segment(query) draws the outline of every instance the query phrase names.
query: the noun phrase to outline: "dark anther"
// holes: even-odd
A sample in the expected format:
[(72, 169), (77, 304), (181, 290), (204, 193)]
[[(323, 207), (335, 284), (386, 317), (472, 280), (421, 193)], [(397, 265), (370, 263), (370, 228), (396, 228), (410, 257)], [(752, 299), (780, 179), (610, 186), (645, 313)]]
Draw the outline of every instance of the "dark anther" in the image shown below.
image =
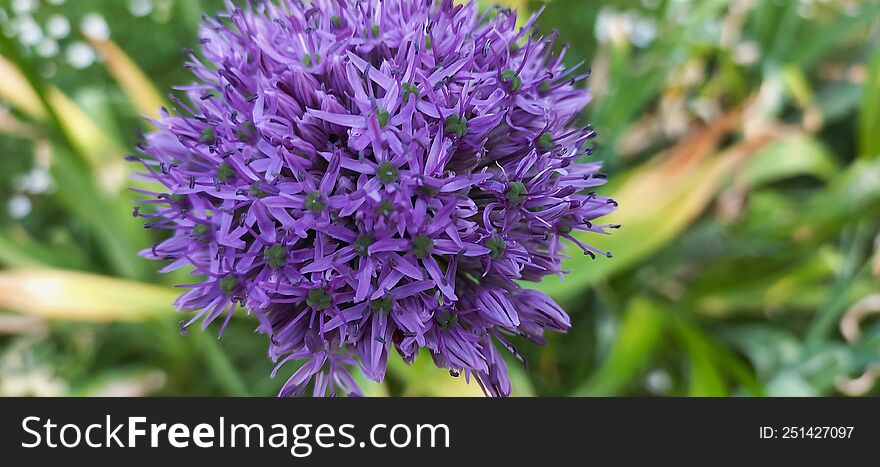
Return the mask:
[(184, 319), (179, 322), (179, 329), (180, 335), (184, 336), (188, 335), (188, 328)]
[(195, 176), (190, 176), (189, 179), (189, 187), (190, 189), (194, 189), (196, 180), (195, 181)]
[(460, 376), (460, 373), (452, 369), (450, 369), (449, 372), (450, 376), (456, 378)]
[(134, 206), (133, 213), (133, 217), (139, 217), (140, 213), (139, 212), (140, 206)]

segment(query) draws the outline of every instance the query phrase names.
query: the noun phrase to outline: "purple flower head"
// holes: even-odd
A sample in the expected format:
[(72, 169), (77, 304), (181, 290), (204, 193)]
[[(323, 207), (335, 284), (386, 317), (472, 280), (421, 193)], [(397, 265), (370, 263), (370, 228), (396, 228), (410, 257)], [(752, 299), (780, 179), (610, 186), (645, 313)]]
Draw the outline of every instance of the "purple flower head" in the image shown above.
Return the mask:
[(201, 33), (201, 57), (192, 54), (188, 63), (196, 82), (183, 88), (188, 100), (176, 100), (177, 114), (165, 113), (141, 147), (146, 179), (161, 182), (167, 193), (147, 193), (154, 208), (149, 226), (171, 230), (171, 237), (143, 253), (149, 258), (172, 261), (163, 271), (192, 266), (199, 279), (176, 303), (180, 309), (197, 311), (189, 323), (222, 321), (221, 333), (237, 309), (251, 310), (259, 320), (259, 331), (269, 336), (269, 354), (280, 365), (293, 359), (302, 363), (281, 390), (281, 395), (360, 393), (349, 371), (355, 365), (371, 380), (382, 381), (392, 351), (409, 363), (425, 348), (438, 366), (473, 379), (490, 395), (508, 395), (511, 388), (501, 350), (515, 352), (505, 336), (520, 335), (540, 343), (545, 330), (566, 331), (570, 318), (552, 299), (537, 291), (522, 288), (519, 283), (561, 273), (562, 239), (576, 243), (588, 256), (607, 255), (572, 237), (573, 230), (606, 233), (612, 226), (593, 222), (616, 208), (616, 203), (589, 190), (606, 182), (598, 164), (578, 162), (589, 153), (594, 130), (575, 124), (579, 113), (590, 100), (590, 92), (575, 86), (587, 76), (562, 65), (565, 48), (554, 54), (555, 34), (543, 38), (531, 29), (535, 19), (517, 29), (515, 13), (497, 8), (480, 13), (475, 3), (457, 5), (451, 0), (277, 0), (236, 8), (207, 21)]

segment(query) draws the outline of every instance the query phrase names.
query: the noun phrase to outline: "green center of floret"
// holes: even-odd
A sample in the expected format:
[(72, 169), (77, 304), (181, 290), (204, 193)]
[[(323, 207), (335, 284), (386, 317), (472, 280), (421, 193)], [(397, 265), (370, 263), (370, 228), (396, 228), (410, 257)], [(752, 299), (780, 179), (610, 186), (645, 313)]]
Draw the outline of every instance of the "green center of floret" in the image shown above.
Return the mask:
[(230, 296), (236, 290), (239, 284), (239, 280), (235, 277), (231, 275), (227, 275), (220, 280), (220, 287), (225, 296)]
[(173, 202), (180, 203), (184, 202), (188, 200), (188, 196), (186, 195), (176, 194), (172, 194), (170, 198)]
[(263, 253), (263, 257), (266, 261), (268, 266), (274, 269), (282, 268), (287, 263), (287, 248), (282, 244), (275, 244), (264, 249)]
[(402, 101), (403, 103), (407, 103), (410, 97), (414, 95), (418, 97), (419, 93), (418, 86), (411, 83), (403, 83), (402, 88), (403, 88)]
[(197, 224), (192, 227), (192, 232), (195, 237), (201, 237), (205, 235), (209, 232), (209, 227), (205, 224)]
[(221, 182), (226, 182), (235, 174), (235, 170), (227, 163), (223, 162), (218, 167), (216, 174), (217, 179)]
[(398, 178), (399, 172), (398, 168), (394, 166), (391, 162), (386, 161), (379, 164), (376, 171), (376, 175), (383, 184), (388, 184), (396, 182)]
[(384, 128), (388, 123), (390, 119), (390, 114), (387, 110), (379, 109), (376, 113), (377, 118), (380, 128)]
[(413, 240), (413, 247), (412, 251), (416, 257), (421, 259), (429, 256), (434, 246), (434, 242), (430, 237), (423, 235), (418, 235)]
[(432, 187), (426, 185), (422, 185), (417, 188), (419, 193), (426, 197), (431, 198), (437, 195), (439, 192), (438, 190)]
[(320, 288), (316, 288), (309, 291), (306, 301), (307, 305), (315, 310), (323, 310), (331, 306), (331, 301), (330, 297), (324, 289)]
[(310, 211), (316, 214), (318, 214), (324, 211), (327, 205), (322, 201), (322, 193), (318, 191), (315, 191), (307, 195), (305, 202), (305, 207)]
[(447, 331), (451, 328), (458, 323), (458, 316), (451, 311), (447, 310), (440, 310), (437, 316), (437, 321), (439, 326), (442, 331)]
[(460, 138), (467, 134), (468, 129), (467, 124), (467, 119), (461, 115), (455, 114), (451, 115), (445, 119), (445, 131), (454, 134)]
[(250, 185), (250, 195), (256, 198), (264, 198), (268, 196), (268, 194), (261, 189), (259, 183), (260, 182), (255, 182)]
[(369, 253), (369, 247), (375, 242), (372, 236), (364, 234), (357, 236), (354, 245), (354, 250), (356, 254), (362, 257), (366, 257)]
[(523, 196), (527, 194), (527, 190), (523, 182), (516, 181), (509, 183), (507, 192), (506, 193), (506, 200), (514, 204), (522, 202)]
[(256, 133), (256, 129), (253, 123), (249, 121), (245, 121), (242, 125), (242, 127), (236, 130), (236, 134), (237, 138), (241, 141), (251, 141)]
[(339, 28), (341, 25), (341, 20), (340, 16), (336, 15), (332, 15), (330, 19), (331, 26), (334, 28)]
[(372, 37), (374, 38), (378, 38), (380, 33), (380, 29), (379, 25), (373, 25), (371, 28)]
[(498, 259), (502, 257), (505, 251), (506, 247), (504, 239), (500, 236), (496, 235), (486, 241), (485, 246), (490, 249), (490, 257), (493, 259)]
[(514, 70), (506, 70), (501, 73), (501, 78), (504, 83), (507, 83), (511, 92), (517, 92), (522, 86), (522, 79), (518, 76)]
[(387, 216), (394, 212), (394, 206), (392, 202), (386, 199), (381, 200), (378, 210), (378, 213), (382, 216)]
[(201, 132), (200, 137), (200, 141), (205, 143), (209, 143), (215, 141), (216, 137), (214, 127), (205, 127)]
[(370, 307), (373, 312), (377, 312), (383, 314), (387, 314), (392, 311), (393, 301), (390, 296), (385, 296), (379, 299), (373, 300), (370, 303)]
[(548, 130), (540, 135), (537, 141), (538, 146), (545, 149), (552, 148), (556, 144), (553, 133)]

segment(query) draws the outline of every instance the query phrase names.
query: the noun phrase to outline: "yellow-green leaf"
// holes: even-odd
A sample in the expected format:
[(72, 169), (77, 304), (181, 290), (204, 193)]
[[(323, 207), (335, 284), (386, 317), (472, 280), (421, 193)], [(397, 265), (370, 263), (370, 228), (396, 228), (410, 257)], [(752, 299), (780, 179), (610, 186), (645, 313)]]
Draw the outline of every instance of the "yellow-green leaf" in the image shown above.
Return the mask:
[(85, 273), (47, 269), (0, 271), (0, 308), (24, 314), (55, 320), (98, 322), (132, 322), (148, 320), (173, 309), (172, 303), (179, 293), (170, 288)]

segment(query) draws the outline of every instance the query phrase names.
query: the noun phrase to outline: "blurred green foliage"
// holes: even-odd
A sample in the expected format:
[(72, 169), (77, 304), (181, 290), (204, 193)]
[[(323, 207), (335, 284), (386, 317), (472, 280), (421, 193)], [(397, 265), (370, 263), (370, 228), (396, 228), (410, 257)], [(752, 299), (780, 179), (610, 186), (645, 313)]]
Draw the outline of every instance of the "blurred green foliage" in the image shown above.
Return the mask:
[[(602, 189), (621, 203), (615, 218), (624, 228), (592, 243), (615, 254), (613, 259), (570, 258), (566, 281), (548, 280), (536, 286), (557, 298), (574, 318), (570, 333), (550, 336), (546, 348), (515, 342), (531, 366), (510, 362), (516, 395), (877, 395), (875, 380), (880, 374), (880, 325), (868, 317), (880, 310), (880, 157), (880, 3), (854, 0), (662, 0), (511, 2), (542, 12), (539, 25), (544, 34), (556, 29), (567, 44), (567, 63), (591, 69), (593, 100), (584, 117), (600, 134), (594, 157), (604, 162), (612, 183)], [(195, 46), (200, 15), (221, 8), (221, 0), (0, 0), (0, 211), (0, 395), (269, 395), (279, 388), (252, 319), (238, 318), (218, 343), (215, 329), (181, 336), (170, 304), (181, 276), (160, 277), (135, 253), (156, 240), (132, 217), (123, 156), (149, 124), (140, 118), (155, 89), (166, 91), (189, 80), (180, 49)], [(426, 355), (410, 367), (392, 357), (387, 383), (365, 385), (370, 395), (470, 395), (479, 391), (435, 368)], [(114, 42), (154, 83), (123, 81), (119, 71), (134, 68), (110, 48)]]

